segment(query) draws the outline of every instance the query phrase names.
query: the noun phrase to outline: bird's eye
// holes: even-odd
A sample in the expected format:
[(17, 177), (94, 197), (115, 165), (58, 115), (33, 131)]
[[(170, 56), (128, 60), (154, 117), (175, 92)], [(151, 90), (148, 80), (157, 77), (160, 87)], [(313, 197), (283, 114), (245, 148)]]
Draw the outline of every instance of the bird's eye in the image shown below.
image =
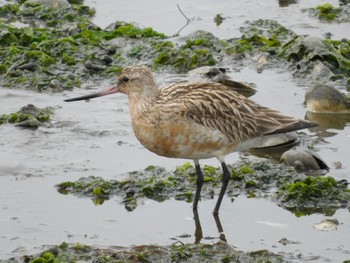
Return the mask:
[(128, 78), (124, 76), (122, 79), (123, 83), (124, 81), (125, 83), (129, 81), (129, 78)]

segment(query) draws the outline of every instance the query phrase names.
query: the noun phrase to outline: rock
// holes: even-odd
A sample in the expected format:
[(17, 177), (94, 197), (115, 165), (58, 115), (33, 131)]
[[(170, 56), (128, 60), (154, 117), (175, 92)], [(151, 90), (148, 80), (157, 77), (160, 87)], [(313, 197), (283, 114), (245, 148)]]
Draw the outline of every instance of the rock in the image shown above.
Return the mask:
[(346, 96), (338, 90), (331, 86), (322, 84), (312, 85), (305, 93), (305, 102), (309, 111), (313, 112), (322, 113), (331, 113), (350, 114), (350, 103)]
[(62, 91), (63, 89), (63, 88), (59, 80), (55, 79), (54, 79), (50, 81), (49, 86), (52, 90), (57, 92), (58, 91)]
[(218, 77), (225, 77), (226, 69), (222, 68), (215, 67), (211, 66), (204, 66), (192, 70), (188, 72), (189, 77), (193, 79), (194, 81), (197, 79), (208, 79), (212, 80)]
[(350, 5), (350, 1), (348, 0), (339, 0), (339, 5), (342, 6), (349, 6)]
[(335, 161), (333, 164), (334, 168), (337, 169), (342, 169), (343, 168), (343, 164), (339, 161)]
[(319, 223), (315, 223), (313, 226), (316, 230), (323, 231), (336, 230), (338, 225), (339, 225), (339, 221), (336, 219), (325, 219)]
[(43, 108), (39, 108), (32, 104), (29, 104), (21, 108), (19, 112), (22, 113), (31, 115), (33, 118), (40, 122), (46, 122), (50, 119), (50, 115), (54, 114), (53, 113), (53, 109), (50, 107)]
[(252, 60), (260, 64), (266, 64), (268, 62), (268, 58), (270, 54), (266, 52), (262, 53), (260, 53), (252, 57)]
[(39, 127), (40, 126), (40, 122), (35, 118), (31, 118), (31, 119), (26, 120), (19, 123), (15, 124), (15, 126), (27, 128), (33, 128), (35, 129)]
[(176, 237), (183, 238), (187, 238), (191, 237), (191, 234), (185, 233), (183, 234), (182, 234)]
[(301, 242), (288, 240), (287, 238), (283, 238), (278, 241), (278, 242), (284, 245), (284, 246), (292, 244), (301, 244)]
[(277, 135), (261, 137), (261, 138), (257, 144), (253, 149), (263, 149), (281, 146), (284, 145), (294, 145), (297, 141), (296, 133), (286, 133), (284, 134), (277, 134)]
[(333, 76), (335, 75), (333, 73), (323, 62), (319, 61), (318, 61), (316, 65), (315, 64), (314, 68), (312, 72), (312, 75), (313, 79), (317, 80), (320, 79), (329, 79)]
[(31, 63), (26, 63), (21, 65), (16, 68), (20, 70), (25, 70), (32, 71), (32, 72), (36, 71), (36, 70), (38, 66), (38, 64), (30, 62)]
[(297, 4), (298, 2), (298, 0), (279, 0), (278, 3), (279, 1), (279, 6), (282, 7), (287, 7), (292, 4)]
[[(291, 63), (292, 73), (294, 75), (298, 75), (306, 79), (310, 77), (310, 71), (313, 72), (312, 77), (318, 79), (322, 79), (322, 81), (329, 81), (329, 77), (333, 74), (347, 74), (345, 69), (348, 68), (348, 59), (344, 56), (342, 54), (338, 47), (336, 47), (322, 38), (310, 36), (298, 36), (293, 40), (286, 44), (279, 53), (278, 55)], [(324, 68), (326, 66), (329, 70), (327, 74), (323, 76), (320, 72), (326, 72)], [(322, 62), (322, 68), (318, 68), (321, 66)]]
[(29, 4), (40, 3), (44, 5), (46, 5), (50, 7), (57, 8), (69, 7), (71, 5), (65, 0), (28, 0), (23, 4), (25, 5)]
[(230, 87), (242, 95), (248, 97), (253, 95), (257, 91), (251, 87), (243, 83), (232, 80), (225, 74), (227, 70), (224, 68), (215, 67), (211, 66), (204, 66), (192, 70), (188, 72), (189, 80), (192, 82), (216, 82)]
[(297, 170), (303, 172), (313, 172), (324, 171), (323, 174), (329, 171), (329, 167), (328, 166), (321, 158), (318, 154), (307, 149), (297, 149), (295, 148), (290, 150), (283, 153), (280, 159), (280, 161), (288, 165), (292, 166)]
[(27, 105), (22, 107), (20, 110), (20, 112), (27, 114), (29, 114), (35, 116), (40, 112), (40, 109), (35, 106), (32, 104), (27, 104)]
[(331, 54), (327, 47), (322, 38), (311, 36), (299, 36), (285, 46), (279, 55), (284, 57), (289, 61), (293, 60), (296, 61), (300, 61), (304, 59), (311, 60), (315, 60), (315, 59)]
[(254, 139), (253, 147), (249, 148), (248, 153), (254, 155), (258, 157), (269, 158), (279, 160), (282, 153), (290, 149), (296, 145), (299, 141), (295, 132), (290, 132), (290, 133), (265, 136)]
[(109, 47), (107, 50), (107, 55), (111, 56), (115, 54), (116, 52), (116, 48), (114, 47)]
[(104, 66), (96, 64), (93, 63), (88, 61), (89, 62), (86, 62), (84, 66), (85, 66), (86, 69), (93, 71), (102, 71), (106, 69)]
[(104, 55), (101, 59), (101, 60), (104, 65), (108, 65), (112, 63), (113, 61), (113, 60), (110, 56), (106, 55)]

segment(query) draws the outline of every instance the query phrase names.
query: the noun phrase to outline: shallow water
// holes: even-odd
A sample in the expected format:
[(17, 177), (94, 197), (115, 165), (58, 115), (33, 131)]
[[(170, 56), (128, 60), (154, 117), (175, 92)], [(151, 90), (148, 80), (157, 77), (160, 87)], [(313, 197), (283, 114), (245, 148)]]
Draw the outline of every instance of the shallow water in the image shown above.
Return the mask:
[[(196, 0), (189, 1), (183, 0), (176, 1), (168, 0), (161, 1), (157, 0), (151, 0), (147, 1), (137, 0), (132, 1), (122, 0), (116, 2), (112, 0), (86, 0), (87, 4), (97, 9), (97, 14), (94, 21), (101, 26), (105, 27), (116, 20), (129, 21), (133, 21), (144, 26), (149, 26), (168, 35), (176, 34), (186, 23), (186, 20), (178, 9), (177, 4), (186, 16), (191, 21), (189, 25), (180, 32), (184, 35), (197, 30), (205, 30), (215, 33), (216, 37), (227, 39), (241, 36), (239, 29), (245, 21), (251, 21), (259, 19), (271, 19), (277, 21), (286, 27), (293, 30), (300, 35), (304, 35), (322, 36), (324, 33), (331, 32), (336, 39), (347, 38), (350, 36), (350, 32), (348, 29), (348, 24), (335, 24), (322, 23), (301, 12), (301, 9), (313, 8), (321, 4), (329, 3), (337, 7), (339, 2), (335, 0), (285, 1), (278, 1), (274, 0), (262, 1), (249, 0), (237, 1), (220, 0), (215, 2)], [(225, 19), (221, 25), (217, 27), (214, 22), (214, 18), (217, 14), (221, 14)], [(298, 2), (285, 7), (280, 7), (281, 2)]]
[[(170, 200), (160, 203), (148, 199), (133, 212), (127, 212), (118, 199), (112, 199), (99, 206), (95, 206), (90, 199), (80, 199), (71, 195), (65, 196), (58, 193), (54, 186), (60, 182), (92, 175), (121, 179), (127, 172), (143, 169), (149, 165), (160, 165), (172, 171), (185, 160), (163, 158), (151, 153), (142, 147), (134, 136), (130, 126), (127, 99), (122, 95), (109, 96), (87, 102), (64, 103), (63, 99), (84, 94), (91, 91), (79, 89), (61, 94), (40, 94), (28, 91), (0, 88), (1, 113), (14, 112), (30, 102), (38, 107), (56, 106), (53, 127), (41, 127), (36, 130), (23, 129), (9, 125), (0, 125), (0, 259), (41, 251), (43, 245), (54, 245), (64, 241), (103, 246), (126, 246), (134, 244), (172, 244), (174, 238), (187, 242), (194, 242), (195, 225), (190, 203)], [(227, 197), (223, 201), (220, 217), (227, 241), (239, 250), (267, 249), (276, 252), (302, 254), (305, 261), (318, 257), (316, 262), (339, 262), (350, 257), (349, 237), (350, 225), (350, 210), (340, 209), (331, 217), (318, 214), (299, 218), (265, 199), (237, 197), (232, 204)], [(280, 8), (277, 1), (240, 1), (236, 3), (222, 0), (214, 4), (179, 1), (181, 8), (192, 21), (180, 34), (186, 34), (196, 30), (206, 28), (222, 39), (240, 36), (238, 29), (244, 21), (265, 18), (275, 19), (298, 33), (320, 36), (329, 30), (338, 38), (349, 37), (350, 31), (344, 29), (346, 25), (320, 23), (300, 12), (300, 8), (313, 7), (326, 1), (309, 1)], [(302, 102), (308, 83), (297, 82), (284, 70), (265, 70), (260, 74), (252, 67), (230, 69), (229, 76), (236, 80), (255, 84), (258, 92), (251, 98), (262, 104), (299, 118), (304, 118), (306, 110)], [(176, 33), (185, 22), (173, 1), (118, 1), (104, 0), (86, 3), (97, 7), (96, 23), (103, 27), (116, 20), (135, 21), (141, 25), (151, 26), (157, 30), (169, 34)], [(321, 141), (317, 146), (319, 153), (331, 168), (330, 175), (338, 179), (349, 179), (350, 131), (349, 125), (345, 120), (343, 124), (335, 127), (326, 125), (306, 133)], [(216, 242), (219, 236), (214, 219), (211, 213), (215, 200), (200, 201), (199, 215), (204, 236), (217, 237), (213, 240), (205, 239), (201, 242)], [(341, 223), (336, 230), (325, 232), (314, 230), (313, 225), (327, 218), (335, 218)], [(183, 77), (178, 75), (156, 75), (158, 81), (164, 84)], [(228, 19), (218, 28), (214, 25), (213, 18), (218, 12)], [(300, 243), (285, 246), (278, 242), (283, 238)], [(234, 153), (227, 157), (227, 163), (234, 163), (240, 154)], [(335, 169), (332, 163), (340, 161), (343, 165), (343, 169)], [(211, 159), (201, 162), (218, 166), (218, 161)], [(179, 238), (183, 233), (192, 235), (188, 238)], [(328, 1), (334, 5), (338, 2)], [(94, 86), (93, 90), (102, 88)]]

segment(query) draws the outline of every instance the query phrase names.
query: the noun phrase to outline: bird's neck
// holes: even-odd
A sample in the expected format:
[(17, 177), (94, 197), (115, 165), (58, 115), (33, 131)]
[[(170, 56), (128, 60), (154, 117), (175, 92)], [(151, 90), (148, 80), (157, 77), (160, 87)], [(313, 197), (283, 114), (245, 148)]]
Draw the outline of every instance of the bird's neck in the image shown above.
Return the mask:
[(152, 85), (153, 86), (148, 87), (144, 87), (142, 92), (140, 94), (139, 92), (135, 93), (128, 94), (129, 99), (129, 103), (130, 113), (132, 117), (136, 117), (141, 115), (145, 112), (149, 111), (155, 103), (159, 97), (160, 91), (157, 87)]

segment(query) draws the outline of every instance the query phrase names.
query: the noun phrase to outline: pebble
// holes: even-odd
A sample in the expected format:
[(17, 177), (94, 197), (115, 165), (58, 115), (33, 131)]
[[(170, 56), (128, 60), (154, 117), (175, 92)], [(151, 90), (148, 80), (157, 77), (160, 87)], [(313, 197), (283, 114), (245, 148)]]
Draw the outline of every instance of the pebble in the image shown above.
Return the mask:
[(339, 221), (336, 219), (325, 219), (319, 223), (315, 223), (313, 226), (316, 230), (321, 231), (323, 231), (336, 230), (339, 224)]
[(308, 111), (320, 113), (335, 113), (350, 114), (350, 103), (346, 96), (334, 87), (328, 85), (320, 84), (316, 84), (318, 85), (313, 85), (306, 91), (305, 96), (305, 102), (307, 106)]
[(280, 161), (288, 165), (294, 166), (293, 167), (297, 170), (303, 172), (314, 172), (323, 170), (324, 172), (325, 173), (329, 171), (329, 168), (327, 164), (323, 161), (319, 155), (312, 151), (307, 149), (300, 149), (294, 148), (290, 150), (283, 153), (280, 159)]
[(39, 127), (40, 126), (40, 122), (35, 118), (31, 118), (33, 119), (29, 119), (16, 124), (14, 125), (16, 126), (26, 128), (33, 128), (35, 129)]

